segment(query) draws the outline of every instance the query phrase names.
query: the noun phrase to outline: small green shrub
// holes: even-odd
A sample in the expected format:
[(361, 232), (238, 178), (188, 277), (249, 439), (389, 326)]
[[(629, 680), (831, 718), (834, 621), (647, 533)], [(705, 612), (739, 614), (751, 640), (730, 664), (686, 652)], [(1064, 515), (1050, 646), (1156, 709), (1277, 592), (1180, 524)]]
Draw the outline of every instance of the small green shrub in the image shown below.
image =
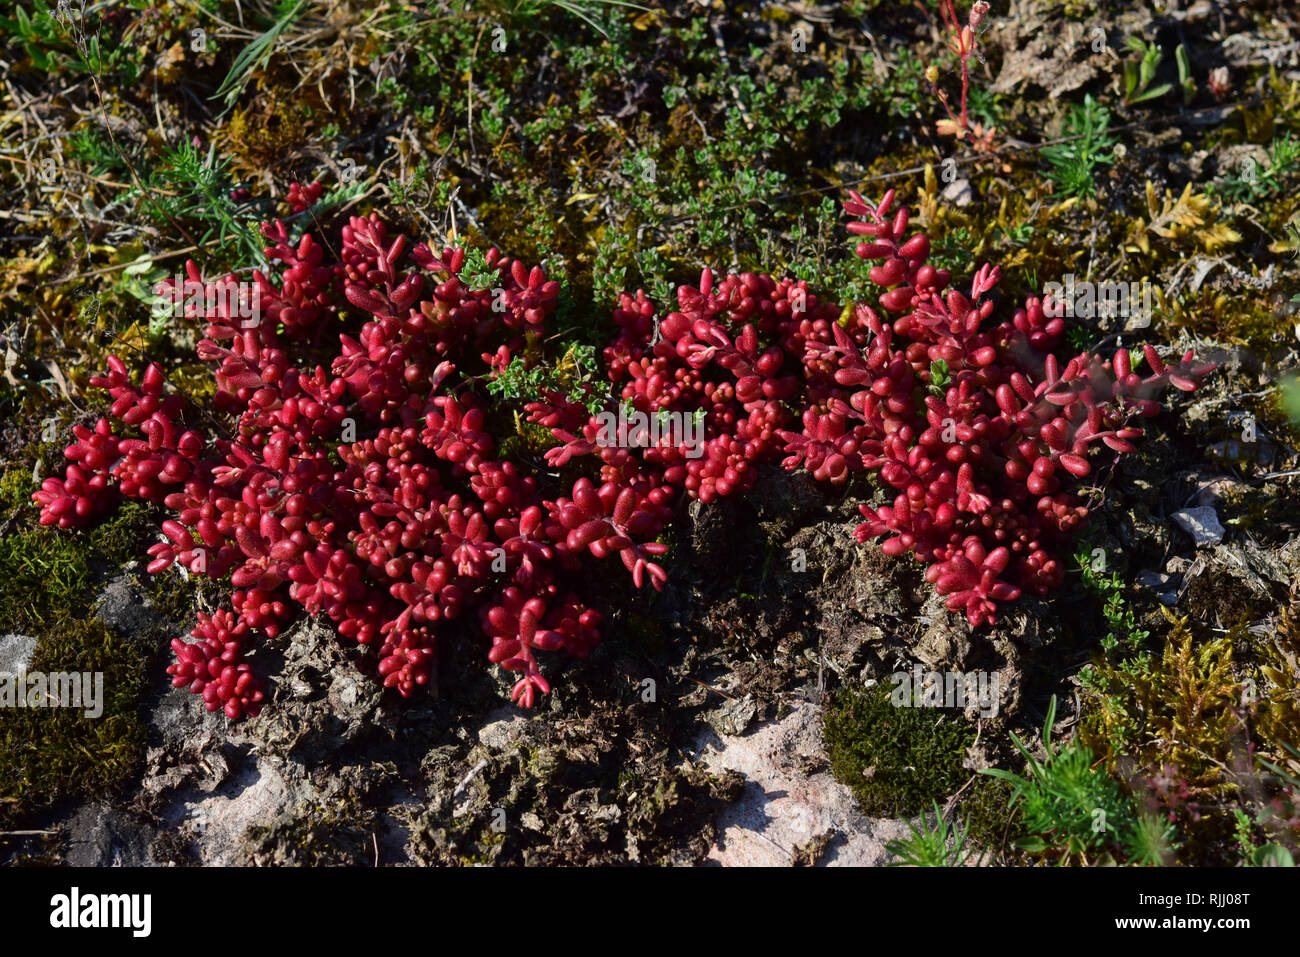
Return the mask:
[(1049, 706), (1042, 737), (1046, 759), (1039, 761), (1013, 732), (1012, 739), (1028, 763), (1024, 776), (1001, 769), (986, 769), (980, 772), (1008, 782), (1014, 791), (1013, 804), (1020, 805), (1027, 836), (1017, 843), (1024, 851), (1053, 858), (1062, 864), (1078, 862), (1088, 864), (1118, 861), (1144, 865), (1163, 864), (1172, 852), (1173, 831), (1167, 820), (1139, 811), (1115, 779), (1095, 763), (1093, 751), (1075, 739), (1054, 751), (1050, 739), (1056, 711), (1055, 697)]
[(944, 819), (942, 810), (936, 802), (934, 806), (935, 822), (933, 828), (927, 819), (922, 820), (920, 827), (909, 823), (909, 837), (888, 842), (885, 849), (899, 858), (888, 866), (913, 866), (940, 867), (963, 866), (974, 856), (974, 850), (967, 846), (968, 826), (949, 822)]

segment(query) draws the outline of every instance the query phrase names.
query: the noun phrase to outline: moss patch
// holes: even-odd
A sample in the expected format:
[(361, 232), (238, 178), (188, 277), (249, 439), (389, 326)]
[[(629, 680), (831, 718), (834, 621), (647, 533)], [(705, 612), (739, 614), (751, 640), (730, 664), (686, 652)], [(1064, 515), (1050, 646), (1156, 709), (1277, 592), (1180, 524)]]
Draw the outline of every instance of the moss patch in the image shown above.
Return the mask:
[(70, 532), (42, 526), (36, 526), (0, 540), (0, 580), (6, 584), (0, 592), (0, 629), (35, 634), (63, 618), (80, 618), (86, 615), (92, 598), (95, 579), (92, 563), (97, 560), (115, 568), (139, 556), (150, 526), (147, 506), (132, 502), (117, 509), (110, 520), (92, 529)]
[[(101, 714), (88, 717), (87, 708), (14, 707), (0, 709), (0, 827), (68, 798), (100, 796), (127, 781), (143, 755), (145, 734), (138, 707), (153, 657), (90, 614), (99, 565), (115, 568), (137, 556), (150, 528), (149, 507), (131, 502), (114, 512), (111, 519), (95, 528), (72, 532), (34, 525), (0, 540), (0, 631), (34, 636), (38, 640), (27, 668), (28, 674), (85, 673), (102, 674)], [(30, 496), (30, 465), (25, 462), (6, 471), (2, 484), (7, 493)]]
[(42, 634), (27, 672), (86, 672), (103, 674), (101, 715), (89, 718), (81, 708), (7, 708), (0, 710), (0, 826), (22, 814), (70, 797), (100, 795), (125, 781), (141, 759), (146, 735), (138, 714), (138, 700), (146, 684), (147, 660), (127, 641), (114, 635), (101, 621), (94, 619), (87, 621), (63, 621)]
[(981, 848), (1003, 860), (1014, 851), (1013, 845), (1022, 834), (1020, 807), (1012, 805), (1013, 791), (1007, 782), (980, 774), (971, 784), (959, 807), (958, 816), (967, 827), (970, 839)]
[(6, 585), (0, 592), (0, 628), (31, 634), (57, 619), (61, 613), (75, 612), (83, 602), (92, 581), (83, 544), (74, 536), (63, 534), (48, 528), (40, 527), (0, 540), (0, 578)]
[(932, 708), (893, 706), (889, 687), (882, 685), (865, 691), (843, 690), (836, 695), (823, 720), (823, 734), (833, 773), (854, 792), (864, 813), (875, 816), (914, 815), (954, 794), (972, 773), (961, 765), (974, 736), (970, 728)]

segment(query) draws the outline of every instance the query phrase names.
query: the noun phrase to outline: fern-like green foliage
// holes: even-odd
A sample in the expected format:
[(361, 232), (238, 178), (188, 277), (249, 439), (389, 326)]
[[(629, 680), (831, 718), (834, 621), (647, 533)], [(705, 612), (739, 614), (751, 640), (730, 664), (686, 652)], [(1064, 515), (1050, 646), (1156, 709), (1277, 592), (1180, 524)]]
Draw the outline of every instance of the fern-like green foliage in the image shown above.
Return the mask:
[(151, 202), (171, 217), (203, 223), (206, 228), (195, 237), (204, 245), (216, 244), (208, 253), (216, 260), (253, 262), (266, 269), (264, 242), (257, 229), (260, 219), (249, 206), (231, 199), (232, 185), (228, 160), (217, 158), (214, 145), (204, 154), (189, 141), (168, 149), (161, 164), (153, 171), (147, 192)]
[[(1185, 618), (1161, 609), (1172, 626), (1160, 653), (1127, 657), (1104, 655), (1082, 672), (1083, 705), (1079, 741), (1096, 752), (1111, 773), (1147, 775), (1168, 812), (1179, 812), (1184, 843), (1201, 860), (1209, 853), (1222, 862), (1283, 864), (1282, 854), (1265, 848), (1295, 848), (1298, 837), (1293, 821), (1300, 792), (1300, 632), (1294, 604), (1280, 611), (1271, 630), (1265, 635), (1252, 634), (1240, 623), (1218, 638), (1197, 641)], [(1242, 849), (1242, 807), (1250, 811), (1250, 850)]]

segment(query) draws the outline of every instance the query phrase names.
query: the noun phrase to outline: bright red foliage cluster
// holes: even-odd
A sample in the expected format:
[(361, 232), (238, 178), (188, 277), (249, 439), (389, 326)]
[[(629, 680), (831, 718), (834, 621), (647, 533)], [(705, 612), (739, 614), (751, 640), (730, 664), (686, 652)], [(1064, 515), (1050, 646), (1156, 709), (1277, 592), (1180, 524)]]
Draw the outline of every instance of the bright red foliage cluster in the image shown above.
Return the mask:
[(548, 456), (556, 464), (578, 455), (599, 454), (607, 481), (680, 484), (703, 501), (750, 487), (755, 464), (783, 453), (785, 468), (806, 467), (816, 478), (841, 486), (855, 470), (874, 469), (898, 494), (891, 506), (860, 508), (867, 521), (856, 530), (860, 541), (889, 534), (882, 547), (891, 556), (913, 551), (951, 610), (965, 612), (972, 625), (994, 622), (997, 601), (1012, 601), (1026, 591), (1042, 596), (1063, 582), (1062, 552), (1088, 513), (1072, 490), (1072, 481), (1090, 474), (1089, 450), (1098, 442), (1121, 454), (1144, 432), (1134, 422), (1161, 411), (1156, 399), (1169, 384), (1189, 392), (1214, 366), (1196, 364), (1190, 352), (1168, 368), (1150, 345), (1143, 350), (1150, 372), (1140, 376), (1123, 348), (1108, 362), (1085, 352), (1065, 361), (1056, 355), (1065, 326), (1052, 302), (1031, 298), (1008, 319), (994, 323), (991, 293), (1001, 277), (997, 267), (978, 270), (968, 294), (951, 288), (948, 272), (928, 265), (930, 241), (923, 232), (908, 236), (908, 210), (892, 211), (892, 190), (874, 207), (855, 193), (844, 208), (859, 219), (849, 229), (869, 239), (856, 247), (859, 257), (877, 262), (868, 277), (884, 289), (875, 308), (859, 303), (845, 314), (808, 293), (803, 283), (750, 274), (728, 276), (718, 284), (706, 269), (697, 288), (678, 289), (678, 309), (656, 323), (654, 306), (641, 294), (623, 297), (615, 317), (621, 332), (604, 354), (609, 376), (631, 407), (645, 413), (705, 411), (706, 455), (692, 463), (668, 436), (641, 450), (597, 447), (598, 421), (559, 397), (529, 407), (534, 420), (548, 426), (563, 444)]
[[(754, 465), (781, 448), (780, 428), (789, 421), (788, 404), (804, 391), (806, 371), (788, 357), (800, 354), (809, 337), (829, 336), (839, 310), (818, 301), (802, 281), (749, 274), (729, 276), (714, 288), (711, 272), (705, 269), (698, 289), (679, 288), (679, 309), (656, 323), (654, 309), (643, 293), (622, 296), (614, 318), (621, 332), (604, 353), (608, 374), (623, 401), (642, 414), (675, 414), (679, 421), (702, 414), (703, 442), (696, 454), (667, 430), (656, 445), (620, 434), (617, 444), (600, 445), (600, 422), (580, 405), (555, 395), (527, 407), (532, 421), (547, 426), (563, 444), (547, 454), (548, 461), (559, 466), (576, 456), (599, 454), (603, 480), (676, 486), (704, 502), (751, 487), (756, 476)], [(760, 337), (773, 343), (760, 349)]]
[[(164, 376), (151, 364), (137, 386), (117, 357), (94, 383), (108, 390), (113, 405), (93, 429), (77, 427), (64, 479), (48, 478), (36, 494), (45, 524), (83, 525), (117, 493), (163, 504), (175, 512), (150, 552), (152, 573), (178, 562), (193, 573), (232, 578), (231, 607), (200, 618), (193, 645), (175, 641), (172, 678), (233, 718), (259, 710), (264, 692), (242, 657), (253, 631), (276, 636), (296, 606), (331, 617), (341, 634), (376, 649), (383, 682), (407, 695), (434, 677), (437, 633), (472, 610), (492, 643), (489, 659), (520, 675), (512, 696), (527, 708), (549, 689), (534, 652), (562, 650), (584, 658), (598, 642), (602, 616), (572, 591), (584, 555), (619, 558), (639, 586), (663, 587), (660, 535), (682, 493), (705, 502), (752, 487), (759, 463), (778, 460), (840, 486), (856, 471), (874, 470), (899, 493), (891, 506), (863, 509), (859, 540), (887, 534), (886, 553), (914, 552), (939, 592), (974, 624), (994, 621), (996, 602), (1050, 590), (1063, 581), (1059, 554), (1087, 513), (1069, 486), (1090, 471), (1089, 450), (1099, 442), (1122, 454), (1142, 432), (1133, 420), (1159, 412), (1155, 398), (1167, 384), (1189, 391), (1213, 367), (1194, 364), (1190, 352), (1170, 368), (1147, 346), (1145, 378), (1122, 349), (1109, 362), (1085, 353), (1063, 362), (1056, 354), (1064, 326), (1050, 303), (1031, 298), (1006, 321), (992, 322), (997, 268), (981, 268), (968, 294), (949, 289), (948, 272), (928, 266), (929, 239), (908, 233), (908, 215), (888, 195), (875, 207), (854, 193), (847, 207), (881, 296), (846, 310), (820, 300), (800, 281), (745, 273), (678, 289), (678, 308), (659, 319), (645, 294), (623, 295), (614, 316), (619, 332), (603, 356), (616, 396), (636, 414), (698, 424), (694, 443), (679, 429), (616, 429), (567, 396), (547, 393), (523, 410), (560, 442), (545, 455), (550, 466), (591, 467), (566, 490), (499, 457), (477, 381), (505, 369), (557, 307), (559, 283), (491, 249), (485, 257), (499, 288), (473, 290), (461, 278), (466, 253), (389, 239), (378, 217), (354, 218), (345, 226), (337, 264), (308, 234), (292, 246), (284, 223), (264, 225), (273, 275), (253, 274), (260, 315), (246, 317), (251, 291), (206, 300), (198, 355), (214, 365), (216, 408), (231, 429), (164, 390)], [(295, 206), (316, 201), (318, 189), (297, 191)], [(329, 331), (341, 314), (357, 336)]]
[[(177, 686), (187, 685), (232, 718), (260, 708), (262, 690), (241, 659), (251, 630), (275, 636), (297, 606), (329, 615), (342, 634), (378, 649), (378, 672), (405, 696), (433, 677), (437, 629), (473, 609), (493, 642), (490, 659), (521, 675), (513, 694), (526, 707), (549, 688), (533, 656), (536, 650), (563, 650), (583, 658), (598, 641), (601, 617), (563, 584), (585, 552), (602, 557), (617, 553), (638, 581), (661, 585), (664, 575), (649, 559), (665, 550), (653, 540), (670, 516), (664, 492), (577, 480), (568, 497), (543, 500), (536, 480), (497, 456), (484, 408), (463, 374), (506, 364), (555, 310), (560, 287), (540, 270), (488, 251), (485, 262), (501, 276), (495, 290), (472, 290), (460, 280), (464, 250), (433, 251), (389, 237), (375, 216), (344, 226), (339, 265), (322, 266), (322, 249), (307, 235), (293, 248), (281, 223), (264, 226), (279, 282), (255, 272), (261, 303), (260, 322), (233, 315), (234, 301), (215, 298), (198, 355), (214, 364), (216, 410), (234, 414), (234, 431), (205, 438), (203, 413), (163, 393), (163, 374), (151, 364), (137, 387), (118, 358), (95, 384), (108, 390), (113, 405), (94, 430), (78, 429), (65, 479), (47, 479), (37, 497), (45, 524), (81, 524), (103, 509), (112, 493), (163, 503), (177, 514), (161, 525), (166, 540), (149, 548), (151, 573), (178, 562), (194, 573), (232, 577), (232, 608), (200, 620), (194, 644), (174, 643), (178, 661), (168, 669)], [(344, 334), (328, 367), (294, 365), (290, 353), (312, 355), (327, 319), (345, 304), (365, 319), (356, 338)], [(189, 279), (203, 281), (191, 262)]]
[[(907, 238), (907, 210), (889, 216), (892, 191), (875, 207), (854, 193), (845, 210), (860, 218), (849, 229), (871, 239), (856, 248), (860, 257), (881, 262), (870, 270), (871, 280), (890, 289), (878, 299), (882, 311), (903, 314), (886, 323), (866, 305), (855, 311), (872, 336), (866, 354), (842, 331), (832, 352), (839, 367), (837, 381), (858, 388), (838, 412), (863, 424), (863, 467), (879, 468), (882, 479), (899, 492), (892, 507), (860, 507), (867, 521), (856, 530), (859, 540), (889, 533), (883, 547), (891, 555), (910, 551), (929, 565), (926, 576), (953, 611), (963, 610), (972, 624), (994, 622), (996, 601), (1014, 600), (1025, 590), (1042, 596), (1062, 583), (1065, 571), (1058, 557), (1088, 512), (1071, 490), (1071, 481), (1090, 474), (1089, 450), (1099, 441), (1117, 453), (1130, 452), (1143, 432), (1134, 422), (1161, 411), (1156, 399), (1168, 385), (1190, 392), (1214, 366), (1196, 364), (1190, 350), (1168, 369), (1150, 345), (1142, 351), (1151, 371), (1145, 378), (1134, 371), (1129, 352), (1120, 348), (1109, 362), (1084, 352), (1064, 362), (1055, 354), (1065, 328), (1054, 303), (1031, 298), (1007, 320), (990, 325), (995, 303), (984, 297), (1000, 280), (1000, 270), (986, 266), (976, 272), (969, 295), (947, 288), (948, 276), (926, 264), (930, 243), (923, 233)], [(933, 371), (945, 362), (948, 385), (937, 389)], [(912, 383), (928, 386), (927, 396)]]

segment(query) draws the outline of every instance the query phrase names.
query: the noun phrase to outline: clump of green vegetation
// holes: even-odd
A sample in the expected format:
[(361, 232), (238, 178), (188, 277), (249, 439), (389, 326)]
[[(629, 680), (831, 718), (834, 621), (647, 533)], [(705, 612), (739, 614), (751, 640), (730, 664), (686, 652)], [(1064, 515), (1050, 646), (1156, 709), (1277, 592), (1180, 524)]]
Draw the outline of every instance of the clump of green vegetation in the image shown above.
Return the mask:
[(158, 574), (142, 576), (142, 584), (148, 596), (149, 603), (154, 612), (171, 622), (187, 626), (194, 626), (196, 610), (214, 607), (221, 597), (221, 583), (199, 576), (184, 577), (175, 567)]
[(216, 156), (215, 144), (211, 145), (205, 155), (189, 141), (169, 149), (154, 171), (146, 193), (161, 222), (175, 226), (186, 220), (205, 225), (207, 229), (191, 238), (206, 248), (214, 244), (221, 250), (214, 255), (230, 258), (232, 262), (242, 259), (265, 266), (264, 240), (257, 229), (259, 220), (248, 204), (233, 199), (228, 160)]
[(1138, 59), (1124, 61), (1124, 103), (1130, 106), (1143, 102), (1160, 98), (1172, 89), (1172, 84), (1166, 83), (1154, 87), (1150, 85), (1155, 76), (1163, 55), (1163, 48), (1155, 43), (1146, 43), (1140, 37), (1131, 36), (1126, 39), (1126, 47), (1138, 55)]
[(975, 850), (967, 845), (968, 826), (948, 822), (943, 816), (942, 810), (935, 801), (934, 806), (935, 823), (932, 827), (928, 820), (923, 819), (920, 828), (909, 822), (909, 837), (888, 842), (885, 847), (888, 852), (897, 856), (898, 860), (890, 862), (889, 866), (914, 866), (937, 867), (964, 866), (974, 858)]
[(1280, 192), (1283, 188), (1283, 178), (1292, 171), (1300, 157), (1300, 140), (1284, 134), (1275, 138), (1269, 149), (1269, 164), (1262, 170), (1253, 158), (1249, 158), (1237, 169), (1214, 187), (1214, 191), (1238, 203), (1252, 203)]
[(1023, 834), (1021, 808), (1012, 804), (1013, 790), (1007, 782), (986, 776), (979, 776), (964, 789), (959, 807), (959, 815), (968, 828), (969, 838), (1002, 861), (1015, 854), (1014, 841)]
[(42, 634), (27, 669), (28, 673), (102, 672), (102, 714), (89, 718), (84, 708), (19, 707), (0, 709), (0, 827), (23, 815), (68, 798), (103, 794), (127, 781), (143, 756), (145, 733), (138, 711), (139, 699), (147, 682), (149, 658), (130, 642), (115, 635), (98, 619), (77, 621), (65, 619)]
[[(117, 510), (111, 519), (92, 529), (69, 532), (33, 525), (0, 538), (0, 632), (35, 637), (36, 644), (26, 668), (27, 673), (102, 673), (102, 714), (88, 717), (86, 708), (18, 707), (0, 709), (0, 826), (69, 798), (97, 795), (121, 785), (134, 773), (143, 754), (145, 734), (138, 707), (154, 656), (136, 644), (113, 633), (89, 608), (101, 563), (114, 568), (137, 557), (149, 527), (148, 506), (133, 502)], [(26, 449), (0, 481), (1, 495), (30, 496), (33, 488)]]
[(1084, 672), (1085, 712), (1080, 725), (1080, 741), (1096, 749), (1107, 766), (1114, 768), (1121, 759), (1135, 762), (1139, 767), (1154, 770), (1171, 764), (1187, 781), (1191, 797), (1206, 798), (1223, 784), (1223, 770), (1232, 759), (1232, 748), (1244, 748), (1244, 730), (1237, 711), (1242, 698), (1242, 685), (1232, 674), (1233, 649), (1230, 635), (1197, 646), (1186, 618), (1176, 618), (1166, 609), (1162, 609), (1174, 626), (1158, 659), (1148, 654), (1123, 662), (1101, 659)]
[(1261, 638), (1239, 623), (1220, 637), (1198, 642), (1186, 618), (1161, 609), (1173, 627), (1159, 656), (1147, 653), (1126, 658), (1102, 656), (1082, 673), (1083, 706), (1078, 739), (1111, 774), (1133, 782), (1164, 816), (1179, 823), (1183, 852), (1190, 860), (1241, 863), (1241, 842), (1233, 836), (1247, 810), (1253, 829), (1268, 844), (1286, 846), (1297, 838), (1290, 824), (1300, 770), (1300, 703), (1300, 631), (1292, 609), (1282, 609), (1270, 634)]
[(129, 503), (116, 510), (109, 520), (94, 528), (69, 532), (42, 526), (34, 526), (0, 539), (0, 577), (7, 585), (0, 593), (0, 628), (38, 635), (64, 619), (85, 617), (95, 578), (91, 561), (101, 561), (115, 567), (137, 558), (149, 531), (148, 507), (140, 503)]
[(118, 506), (107, 520), (85, 532), (87, 555), (116, 567), (139, 559), (146, 544), (155, 533), (155, 522), (148, 504), (138, 501), (125, 501)]
[(546, 392), (560, 393), (569, 400), (583, 404), (594, 414), (606, 409), (610, 398), (608, 384), (602, 381), (594, 347), (574, 343), (556, 362), (536, 361), (531, 362), (525, 357), (515, 355), (507, 366), (487, 384), (488, 392), (497, 398), (519, 406), (539, 398)]
[[(0, 477), (0, 508), (6, 518), (16, 521), (21, 518), (34, 519), (38, 511), (31, 497), (40, 485), (36, 475), (38, 463), (61, 461), (63, 447), (59, 442), (30, 442), (15, 454)], [(4, 401), (0, 406), (5, 413), (9, 412), (9, 401)], [(9, 395), (4, 395), (5, 400), (11, 399)]]
[(932, 801), (951, 796), (971, 774), (961, 765), (974, 738), (973, 731), (961, 720), (948, 717), (932, 708), (892, 705), (889, 686), (879, 685), (865, 691), (849, 689), (839, 691), (828, 708), (823, 721), (823, 736), (834, 775), (854, 792), (864, 813), (875, 816), (920, 814)]
[(1135, 611), (1124, 598), (1124, 583), (1117, 573), (1104, 574), (1104, 562), (1084, 543), (1075, 555), (1085, 589), (1103, 601), (1103, 615), (1108, 626), (1108, 633), (1101, 641), (1101, 650), (1109, 660), (1121, 655), (1141, 654), (1150, 636), (1150, 631), (1140, 627)]
[(1296, 867), (1295, 857), (1291, 850), (1284, 845), (1275, 843), (1255, 844), (1255, 834), (1260, 824), (1244, 811), (1235, 808), (1236, 829), (1234, 834), (1240, 855), (1240, 865), (1250, 867), (1270, 866), (1285, 867)]
[[(96, 37), (92, 39), (92, 47), (86, 51), (91, 61), (89, 65), (80, 55), (60, 20), (64, 12), (39, 0), (35, 0), (29, 13), (22, 4), (13, 6), (14, 18), (0, 19), (0, 26), (6, 35), (13, 37), (27, 59), (26, 65), (35, 71), (52, 76), (68, 72), (75, 73), (92, 72), (103, 63)], [(112, 60), (118, 60), (118, 52), (109, 54)]]
[(44, 527), (38, 527), (0, 539), (0, 577), (7, 586), (0, 591), (0, 628), (27, 633), (31, 633), (56, 621), (60, 613), (79, 603), (90, 587), (91, 575), (86, 560), (84, 544), (75, 537)]
[(1300, 761), (1295, 760), (1300, 744), (1300, 617), (1297, 606), (1297, 598), (1293, 598), (1291, 607), (1279, 611), (1276, 626), (1267, 639), (1257, 642), (1257, 663), (1259, 679), (1253, 679), (1246, 685), (1248, 704), (1253, 705), (1253, 727), (1260, 740), (1278, 761), (1285, 762), (1293, 773), (1300, 775)]
[(1045, 759), (1039, 761), (1013, 731), (1012, 740), (1027, 762), (1025, 774), (1019, 775), (1003, 769), (986, 769), (980, 772), (1009, 782), (1014, 792), (1013, 803), (1020, 805), (1026, 836), (1017, 843), (1022, 850), (1067, 864), (1129, 863), (1143, 865), (1166, 864), (1173, 854), (1173, 829), (1168, 821), (1138, 809), (1131, 797), (1123, 792), (1118, 782), (1094, 764), (1094, 752), (1077, 738), (1054, 751), (1050, 738), (1057, 708), (1055, 696), (1049, 706), (1042, 735)]
[(1043, 148), (1041, 154), (1053, 168), (1047, 176), (1057, 184), (1066, 196), (1079, 197), (1091, 196), (1095, 190), (1094, 174), (1098, 166), (1114, 163), (1112, 150), (1118, 139), (1109, 131), (1110, 117), (1109, 111), (1098, 104), (1089, 94), (1081, 105), (1072, 106), (1066, 128), (1067, 141)]

